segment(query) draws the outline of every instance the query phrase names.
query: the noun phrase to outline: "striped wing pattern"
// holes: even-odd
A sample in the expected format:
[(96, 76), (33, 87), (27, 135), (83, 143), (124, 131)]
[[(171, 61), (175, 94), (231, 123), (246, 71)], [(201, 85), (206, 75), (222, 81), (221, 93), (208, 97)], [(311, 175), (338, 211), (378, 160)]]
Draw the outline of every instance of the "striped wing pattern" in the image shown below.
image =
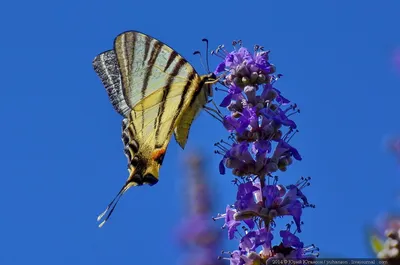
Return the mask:
[(134, 31), (128, 31), (117, 36), (114, 42), (114, 50), (105, 52), (97, 56), (93, 62), (94, 68), (105, 86), (113, 106), (124, 118), (122, 126), (122, 140), (124, 144), (124, 151), (128, 161), (129, 176), (125, 184), (103, 214), (98, 217), (99, 222), (107, 212), (107, 214), (100, 226), (109, 218), (121, 196), (131, 187), (146, 184), (153, 185), (158, 182), (159, 170), (172, 134), (175, 132), (175, 138), (183, 149), (186, 143), (191, 123), (204, 105), (208, 98), (209, 85), (205, 83), (211, 78), (207, 75), (199, 76), (191, 65), (181, 56), (167, 45), (145, 34)]
[(102, 82), (105, 87), (111, 102), (115, 110), (123, 116), (126, 116), (131, 110), (128, 106), (123, 95), (122, 90), (122, 86), (120, 73), (119, 68), (117, 62), (117, 58), (114, 51), (110, 50), (103, 53), (95, 57), (93, 61), (93, 66), (95, 71), (100, 78)]

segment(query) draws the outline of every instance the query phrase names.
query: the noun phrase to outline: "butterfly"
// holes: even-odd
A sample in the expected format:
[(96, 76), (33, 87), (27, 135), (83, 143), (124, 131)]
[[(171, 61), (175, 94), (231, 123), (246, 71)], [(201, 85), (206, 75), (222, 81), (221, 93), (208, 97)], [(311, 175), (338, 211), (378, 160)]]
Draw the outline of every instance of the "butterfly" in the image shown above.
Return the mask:
[(191, 124), (212, 95), (212, 84), (218, 81), (213, 73), (201, 76), (196, 72), (192, 65), (174, 50), (162, 42), (148, 35), (135, 31), (127, 31), (117, 36), (114, 41), (114, 48), (104, 52), (95, 57), (92, 64), (95, 71), (105, 87), (110, 100), (115, 110), (123, 116), (122, 127), (122, 139), (124, 146), (124, 152), (128, 160), (128, 167), (129, 177), (117, 195), (109, 204), (106, 209), (98, 218), (100, 228), (108, 220), (122, 195), (131, 187), (147, 184), (152, 186), (158, 182), (160, 170), (172, 133), (182, 150), (186, 145)]

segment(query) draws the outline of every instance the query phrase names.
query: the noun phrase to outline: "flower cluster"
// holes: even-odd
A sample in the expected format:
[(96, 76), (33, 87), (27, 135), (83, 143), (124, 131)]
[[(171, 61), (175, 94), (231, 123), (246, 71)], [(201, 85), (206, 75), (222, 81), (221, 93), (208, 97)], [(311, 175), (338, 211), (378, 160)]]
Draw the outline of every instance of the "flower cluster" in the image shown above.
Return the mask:
[[(370, 236), (370, 241), (373, 249), (376, 254), (377, 258), (381, 259), (386, 261), (386, 264), (400, 264), (400, 216), (393, 215), (388, 213), (386, 213), (377, 220), (376, 225), (373, 230)], [(394, 155), (399, 159), (400, 149), (400, 139), (398, 136), (387, 140), (386, 147), (395, 154)]]
[[(230, 252), (223, 252), (229, 256), (220, 259), (228, 259), (232, 265), (266, 264), (270, 259), (312, 259), (318, 256), (318, 249), (313, 245), (305, 246), (298, 236), (301, 231), (302, 222), (301, 218), (304, 207), (315, 207), (310, 204), (303, 193), (303, 189), (310, 184), (310, 178), (301, 178), (296, 184), (285, 186), (278, 183), (278, 177), (271, 174), (278, 171), (286, 171), (293, 161), (302, 159), (297, 149), (289, 143), (293, 136), (297, 131), (297, 125), (292, 119), (293, 115), (299, 112), (297, 106), (284, 97), (274, 84), (282, 75), (275, 75), (276, 67), (269, 62), (269, 52), (264, 50), (261, 46), (256, 45), (252, 54), (242, 46), (241, 41), (234, 41), (234, 51), (228, 53), (222, 45), (211, 53), (223, 59), (214, 72), (225, 89), (217, 89), (227, 93), (219, 106), (228, 108), (230, 114), (224, 116), (220, 111), (216, 110), (223, 125), (230, 133), (229, 141), (222, 140), (214, 145), (219, 149), (215, 151), (222, 156), (219, 167), (220, 174), (225, 174), (228, 168), (235, 176), (234, 183), (238, 189), (235, 204), (227, 206), (225, 214), (220, 214), (213, 219), (226, 219), (223, 228), (227, 229), (229, 239), (235, 239), (239, 241), (237, 250)], [(279, 231), (279, 235), (274, 234), (276, 227), (276, 219), (286, 216), (292, 217), (292, 224), (287, 224), (286, 229)]]
[(371, 243), (374, 250), (376, 252), (377, 258), (388, 261), (387, 265), (388, 264), (400, 264), (400, 218), (393, 216), (387, 216), (380, 220), (377, 227), (376, 227), (374, 235), (371, 236)]
[(194, 154), (188, 159), (188, 163), (191, 169), (187, 179), (189, 183), (184, 183), (189, 195), (183, 200), (187, 203), (185, 212), (189, 214), (185, 218), (183, 223), (180, 227), (179, 233), (179, 237), (181, 245), (191, 250), (187, 261), (184, 261), (184, 264), (204, 265), (222, 265), (221, 261), (216, 259), (216, 254), (219, 250), (219, 243), (221, 238), (220, 231), (213, 229), (211, 221), (209, 217), (212, 211), (212, 207), (210, 199), (210, 189), (203, 170), (203, 161), (199, 155)]

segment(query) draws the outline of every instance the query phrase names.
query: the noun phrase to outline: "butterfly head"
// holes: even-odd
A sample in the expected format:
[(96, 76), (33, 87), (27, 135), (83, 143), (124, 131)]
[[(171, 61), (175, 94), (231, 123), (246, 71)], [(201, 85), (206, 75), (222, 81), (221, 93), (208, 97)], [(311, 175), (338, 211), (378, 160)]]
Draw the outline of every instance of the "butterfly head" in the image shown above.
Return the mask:
[(211, 74), (205, 75), (205, 80), (206, 80), (205, 84), (208, 97), (212, 97), (213, 95), (213, 87), (212, 87), (214, 83), (218, 82), (218, 80), (215, 74), (213, 73), (209, 73)]

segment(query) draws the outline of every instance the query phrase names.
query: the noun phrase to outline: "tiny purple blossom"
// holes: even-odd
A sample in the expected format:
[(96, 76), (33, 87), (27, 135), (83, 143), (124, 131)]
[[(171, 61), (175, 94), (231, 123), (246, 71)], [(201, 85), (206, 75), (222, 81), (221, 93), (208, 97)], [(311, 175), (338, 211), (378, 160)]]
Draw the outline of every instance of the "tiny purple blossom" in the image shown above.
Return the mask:
[[(281, 186), (277, 185), (266, 185), (263, 190), (263, 194), (266, 199), (265, 203), (265, 207), (268, 208), (270, 213), (274, 212), (274, 215), (279, 216), (289, 215), (292, 216), (297, 228), (297, 232), (301, 232), (301, 227), (300, 229), (301, 221), (302, 208), (308, 205), (307, 199), (302, 192), (294, 185), (289, 186), (287, 192), (283, 193), (287, 190)], [(302, 203), (299, 199), (303, 200)]]
[(281, 92), (279, 90), (272, 86), (273, 85), (269, 83), (263, 85), (263, 90), (260, 96), (263, 101), (268, 100), (270, 101), (274, 99), (276, 100), (278, 104), (282, 105), (286, 105), (291, 102), (287, 98), (283, 97)]
[(242, 91), (240, 88), (235, 85), (231, 85), (228, 90), (228, 94), (222, 101), (220, 105), (222, 107), (227, 107), (230, 103), (233, 100), (237, 100), (241, 98), (239, 95), (241, 95)]
[(303, 248), (304, 244), (305, 243), (301, 242), (299, 238), (288, 230), (282, 230), (281, 232), (280, 230), (280, 235), (282, 238), (282, 242), (285, 247), (292, 247), (299, 248)]
[(243, 210), (248, 208), (252, 205), (256, 203), (254, 201), (254, 197), (253, 193), (258, 190), (260, 190), (258, 188), (254, 186), (252, 182), (248, 182), (239, 185), (237, 195), (237, 200), (235, 204), (235, 208), (238, 210)]
[(269, 109), (263, 109), (261, 112), (264, 116), (270, 120), (272, 120), (277, 123), (275, 124), (287, 126), (293, 129), (295, 129), (298, 127), (297, 126), (294, 121), (290, 120), (286, 115), (286, 112), (291, 109), (289, 109), (285, 111), (278, 109), (274, 111), (268, 108)]
[(266, 229), (262, 229), (260, 230), (252, 231), (246, 234), (242, 239), (240, 245), (239, 244), (240, 249), (244, 249), (248, 251), (254, 251), (260, 246), (265, 244), (265, 245), (270, 247), (273, 236), (271, 232), (264, 230)]
[(242, 113), (242, 117), (246, 120), (247, 120), (249, 125), (254, 129), (257, 129), (259, 125), (258, 124), (258, 117), (255, 106), (252, 108), (245, 108)]
[(278, 143), (278, 145), (275, 150), (274, 156), (279, 158), (280, 157), (285, 156), (287, 155), (292, 156), (297, 160), (302, 160), (302, 159), (299, 153), (296, 148), (293, 147), (286, 142), (282, 140), (281, 139)]
[(226, 129), (231, 132), (235, 131), (239, 134), (243, 133), (246, 129), (250, 123), (250, 121), (244, 117), (243, 116), (238, 119), (235, 118), (230, 115), (229, 116), (225, 116), (223, 120), (223, 124)]
[(233, 239), (234, 237), (234, 235), (237, 230), (237, 226), (241, 225), (239, 221), (235, 221), (233, 217), (236, 212), (235, 210), (234, 210), (229, 206), (226, 207), (225, 222), (224, 227), (227, 227), (228, 229), (228, 237), (229, 239)]
[(231, 149), (227, 151), (219, 165), (220, 173), (225, 172), (225, 168), (224, 166), (225, 164), (228, 168), (232, 168), (241, 169), (245, 168), (247, 164), (254, 164), (254, 160), (251, 154), (248, 149), (249, 144), (246, 142), (242, 142), (237, 144), (233, 144)]
[(231, 68), (237, 66), (241, 64), (247, 60), (251, 59), (252, 57), (248, 50), (246, 48), (242, 47), (236, 52), (237, 51), (235, 51), (231, 53), (231, 57), (230, 55), (225, 62), (226, 66)]
[(241, 258), (241, 252), (240, 250), (236, 250), (232, 252), (230, 259), (230, 265), (243, 265), (244, 263), (244, 262)]
[(219, 64), (214, 72), (215, 76), (216, 75), (224, 71), (225, 69), (225, 61), (224, 61)]

